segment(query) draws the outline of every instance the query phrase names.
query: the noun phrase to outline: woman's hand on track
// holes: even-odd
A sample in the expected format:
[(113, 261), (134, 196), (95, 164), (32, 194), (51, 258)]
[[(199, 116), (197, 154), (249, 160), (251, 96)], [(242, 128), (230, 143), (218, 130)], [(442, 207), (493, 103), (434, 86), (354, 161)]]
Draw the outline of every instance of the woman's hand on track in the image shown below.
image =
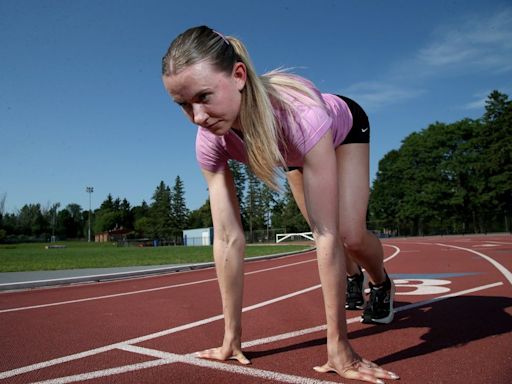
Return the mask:
[(400, 379), (398, 375), (392, 372), (386, 370), (380, 367), (376, 364), (365, 359), (354, 361), (354, 362), (345, 367), (340, 368), (336, 368), (328, 362), (326, 365), (314, 367), (314, 370), (321, 373), (334, 372), (344, 378), (364, 381), (377, 384), (385, 384), (381, 379), (390, 379), (395, 380)]
[(223, 347), (216, 348), (210, 349), (197, 353), (196, 356), (202, 358), (225, 361), (228, 360), (236, 360), (240, 363), (244, 365), (251, 364), (250, 360), (246, 358), (242, 351), (239, 350), (237, 351), (226, 349)]

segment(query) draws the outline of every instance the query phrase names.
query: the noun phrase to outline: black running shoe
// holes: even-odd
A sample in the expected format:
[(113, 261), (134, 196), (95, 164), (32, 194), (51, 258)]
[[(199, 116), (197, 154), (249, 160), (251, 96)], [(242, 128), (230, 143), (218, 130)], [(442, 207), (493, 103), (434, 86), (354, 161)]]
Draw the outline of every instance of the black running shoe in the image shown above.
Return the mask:
[(362, 323), (372, 323), (387, 324), (391, 322), (394, 316), (393, 305), (393, 300), (395, 292), (395, 288), (393, 283), (386, 274), (386, 279), (385, 283), (379, 286), (375, 286), (369, 281), (370, 293), (370, 297), (366, 307), (363, 312), (361, 320)]
[(359, 269), (359, 274), (347, 277), (346, 300), (345, 309), (352, 310), (363, 309), (364, 307), (363, 287), (364, 283), (364, 275), (360, 267)]

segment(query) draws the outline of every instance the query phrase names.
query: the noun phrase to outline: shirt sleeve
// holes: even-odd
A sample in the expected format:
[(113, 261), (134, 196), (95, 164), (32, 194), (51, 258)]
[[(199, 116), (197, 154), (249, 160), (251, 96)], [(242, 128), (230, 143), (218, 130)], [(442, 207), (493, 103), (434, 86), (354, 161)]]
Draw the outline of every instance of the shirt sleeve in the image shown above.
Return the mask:
[(223, 171), (227, 166), (227, 162), (229, 157), (221, 143), (222, 138), (214, 135), (210, 133), (202, 127), (198, 127), (196, 138), (196, 158), (201, 169), (207, 170), (213, 172)]
[(306, 135), (306, 139), (304, 145), (304, 155), (308, 153), (318, 142), (327, 132), (331, 127), (333, 121), (331, 117), (325, 109), (318, 107), (310, 107), (305, 114), (302, 115), (301, 123), (304, 127), (304, 129), (310, 133)]

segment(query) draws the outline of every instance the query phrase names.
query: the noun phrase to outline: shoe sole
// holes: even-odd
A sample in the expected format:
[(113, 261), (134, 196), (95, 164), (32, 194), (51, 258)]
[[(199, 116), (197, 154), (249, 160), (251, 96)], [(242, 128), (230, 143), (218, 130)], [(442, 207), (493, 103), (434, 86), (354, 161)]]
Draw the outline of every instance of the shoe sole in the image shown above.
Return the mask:
[[(393, 280), (391, 280), (391, 286), (390, 305), (391, 309), (389, 314), (388, 316), (384, 318), (376, 319), (372, 318), (370, 322), (366, 322), (366, 323), (387, 324), (391, 323), (393, 321), (394, 317), (394, 298), (396, 290)], [(362, 316), (360, 322), (365, 323), (363, 318)]]

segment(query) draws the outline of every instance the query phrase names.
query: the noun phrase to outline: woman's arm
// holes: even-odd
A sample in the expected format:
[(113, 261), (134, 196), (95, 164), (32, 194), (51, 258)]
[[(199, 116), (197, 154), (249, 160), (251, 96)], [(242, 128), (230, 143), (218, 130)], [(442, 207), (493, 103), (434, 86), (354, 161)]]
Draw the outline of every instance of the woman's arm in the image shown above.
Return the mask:
[(332, 137), (330, 131), (306, 154), (303, 171), (303, 185), (305, 202), (317, 248), (318, 265), (325, 305), (328, 331), (328, 341), (339, 339), (346, 341), (347, 337), (346, 330), (344, 302), (345, 298), (345, 267), (342, 243), (339, 232), (338, 223), (338, 199), (336, 155), (332, 145)]
[(240, 211), (231, 171), (227, 168), (226, 171), (214, 173), (203, 169), (204, 176), (208, 184), (212, 217), (214, 229), (214, 243), (213, 250), (216, 269), (222, 301), (225, 324), (224, 338), (222, 347), (202, 352), (199, 356), (223, 360), (234, 358), (245, 364), (250, 363), (241, 352), (241, 316), (243, 293), (243, 268), (245, 248), (245, 239), (240, 216)]

